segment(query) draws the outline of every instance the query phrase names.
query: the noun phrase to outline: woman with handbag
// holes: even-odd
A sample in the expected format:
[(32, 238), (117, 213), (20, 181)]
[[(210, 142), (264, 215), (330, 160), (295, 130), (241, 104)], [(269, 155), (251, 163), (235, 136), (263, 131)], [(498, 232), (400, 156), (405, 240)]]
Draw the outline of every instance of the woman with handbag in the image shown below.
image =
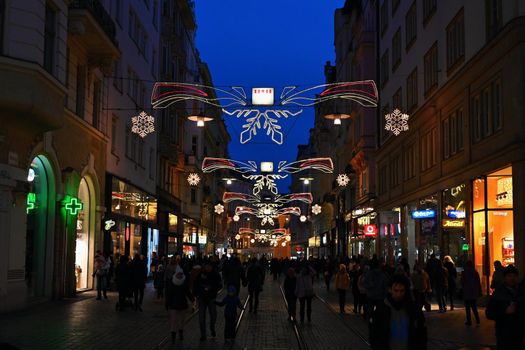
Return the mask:
[(298, 299), (299, 297), (300, 305), (300, 322), (304, 324), (305, 309), (306, 305), (306, 311), (308, 322), (311, 322), (311, 309), (312, 299), (314, 295), (313, 284), (313, 278), (314, 274), (312, 270), (309, 266), (305, 265), (301, 268), (301, 272), (297, 278), (296, 285), (295, 294)]

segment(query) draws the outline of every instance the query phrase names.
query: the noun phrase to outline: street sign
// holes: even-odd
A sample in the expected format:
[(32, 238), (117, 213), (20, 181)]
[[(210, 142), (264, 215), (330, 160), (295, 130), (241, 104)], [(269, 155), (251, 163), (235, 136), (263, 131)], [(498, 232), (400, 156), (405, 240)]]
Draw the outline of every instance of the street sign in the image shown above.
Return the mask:
[(399, 222), (399, 216), (400, 216), (398, 211), (381, 211), (379, 214), (379, 223), (382, 224), (398, 224)]

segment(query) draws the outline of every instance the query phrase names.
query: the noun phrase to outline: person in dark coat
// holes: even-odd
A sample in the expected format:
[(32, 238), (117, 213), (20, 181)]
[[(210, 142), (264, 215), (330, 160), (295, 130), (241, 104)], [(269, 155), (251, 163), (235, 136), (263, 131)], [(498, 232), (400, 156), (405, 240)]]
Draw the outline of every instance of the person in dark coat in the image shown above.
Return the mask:
[(221, 277), (219, 273), (214, 269), (211, 263), (207, 262), (196, 278), (193, 285), (193, 294), (198, 298), (199, 320), (201, 336), (201, 341), (206, 340), (206, 311), (209, 310), (210, 320), (210, 331), (212, 337), (216, 337), (215, 326), (217, 315), (215, 301), (218, 291), (222, 288)]
[(145, 262), (141, 259), (139, 254), (135, 254), (134, 258), (131, 263), (131, 285), (133, 293), (134, 299), (134, 306), (135, 310), (142, 311), (142, 305), (144, 294), (145, 284), (147, 277), (147, 266)]
[(231, 261), (224, 265), (223, 276), (224, 282), (227, 287), (231, 285), (235, 287), (237, 295), (239, 295), (241, 285), (241, 281), (244, 282), (245, 276), (244, 270), (238, 257), (234, 257)]
[(156, 272), (154, 275), (154, 287), (157, 292), (157, 299), (161, 299), (164, 295), (165, 282), (164, 277), (164, 265), (162, 264), (158, 264), (156, 268)]
[(471, 325), (471, 308), (478, 325), (480, 324), (480, 318), (478, 313), (477, 304), (477, 300), (482, 294), (480, 278), (479, 273), (475, 269), (472, 261), (470, 260), (466, 262), (464, 270), (461, 276), (461, 280), (466, 314), (466, 320), (465, 324), (469, 326)]
[(288, 270), (285, 278), (283, 287), (288, 309), (288, 321), (292, 321), (296, 319), (296, 310), (297, 298), (295, 294), (297, 280), (295, 270), (292, 266)]
[(447, 270), (447, 275), (448, 281), (447, 296), (449, 297), (450, 305), (450, 310), (454, 310), (454, 298), (456, 290), (456, 286), (457, 272), (456, 267), (451, 257), (447, 255), (447, 256), (444, 257), (444, 266)]
[(426, 350), (427, 346), (427, 334), (423, 312), (415, 306), (409, 292), (410, 284), (409, 279), (402, 275), (395, 275), (391, 280), (387, 296), (381, 304), (377, 305), (370, 319), (370, 328), (369, 337), (372, 350), (388, 350), (393, 349), (416, 350)]
[(349, 274), (351, 281), (351, 286), (353, 298), (354, 307), (353, 308), (353, 312), (356, 313), (360, 313), (360, 310), (362, 306), (362, 304), (360, 301), (360, 293), (358, 284), (359, 278), (361, 274), (361, 271), (359, 267), (359, 264), (355, 263), (352, 267), (349, 273)]
[(246, 277), (247, 284), (249, 295), (249, 312), (257, 313), (257, 310), (259, 302), (259, 295), (262, 289), (264, 283), (265, 273), (263, 269), (259, 263), (256, 258), (252, 258), (251, 263), (247, 270)]
[(165, 305), (168, 312), (172, 343), (175, 343), (177, 331), (179, 335), (180, 340), (183, 340), (183, 330), (186, 318), (187, 318), (189, 306), (188, 299), (193, 301), (193, 297), (190, 292), (188, 281), (181, 267), (178, 268), (172, 277), (172, 280), (167, 282)]
[(517, 285), (518, 273), (517, 269), (512, 265), (508, 265), (504, 270), (503, 284), (498, 285), (495, 290), (488, 303), (486, 310), (486, 315), (488, 319), (495, 321), (496, 336), (497, 344), (497, 350), (506, 350), (523, 349), (525, 345), (523, 341), (524, 332), (521, 326), (518, 311), (518, 287)]
[(131, 286), (131, 273), (130, 268), (128, 264), (128, 255), (122, 255), (119, 259), (119, 263), (116, 268), (115, 273), (115, 277), (118, 291), (119, 295), (119, 300), (116, 307), (118, 311), (123, 311), (126, 301), (126, 297), (128, 296)]
[(228, 343), (233, 341), (235, 337), (236, 330), (235, 330), (237, 318), (237, 308), (242, 310), (244, 309), (238, 296), (236, 295), (238, 294), (234, 286), (230, 285), (228, 288), (228, 292), (221, 302), (217, 302), (216, 300), (215, 304), (219, 306), (225, 306), (224, 317), (225, 315), (225, 325), (224, 334), (225, 342)]

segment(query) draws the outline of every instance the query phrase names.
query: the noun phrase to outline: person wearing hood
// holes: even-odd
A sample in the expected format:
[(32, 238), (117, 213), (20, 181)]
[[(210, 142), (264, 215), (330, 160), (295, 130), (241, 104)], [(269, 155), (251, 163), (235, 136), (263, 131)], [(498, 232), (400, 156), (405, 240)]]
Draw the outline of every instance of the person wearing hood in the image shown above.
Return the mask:
[(165, 305), (168, 312), (172, 343), (175, 343), (177, 333), (178, 331), (180, 340), (183, 340), (183, 330), (189, 307), (188, 299), (193, 301), (193, 297), (190, 292), (187, 279), (181, 267), (178, 265), (172, 277), (172, 280), (167, 283)]
[(410, 293), (410, 282), (404, 275), (394, 275), (389, 284), (388, 294), (382, 303), (376, 306), (370, 319), (370, 326), (369, 337), (372, 350), (425, 350), (427, 347), (427, 333), (425, 323), (425, 319), (422, 310), (417, 308), (412, 300)]

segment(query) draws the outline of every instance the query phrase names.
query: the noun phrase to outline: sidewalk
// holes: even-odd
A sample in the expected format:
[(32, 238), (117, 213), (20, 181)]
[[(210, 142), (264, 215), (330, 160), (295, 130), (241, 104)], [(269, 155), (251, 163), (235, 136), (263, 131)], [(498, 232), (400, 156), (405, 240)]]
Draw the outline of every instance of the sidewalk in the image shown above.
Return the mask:
[[(496, 342), (495, 337), (494, 322), (486, 319), (485, 316), (484, 307), (479, 309), (481, 321), (480, 326), (469, 326), (464, 325), (465, 319), (465, 312), (464, 307), (460, 304), (461, 300), (455, 302), (455, 310), (446, 312), (442, 314), (437, 311), (437, 304), (432, 304), (432, 312), (424, 312), (427, 321), (428, 337), (429, 340), (428, 345), (428, 350), (448, 350), (457, 349), (463, 346), (483, 345), (488, 346), (495, 347)], [(368, 340), (368, 325), (361, 315), (354, 314), (352, 311), (353, 307), (353, 300), (351, 292), (348, 290), (345, 311), (347, 313), (341, 316), (348, 325)], [(327, 302), (334, 312), (339, 312), (338, 296), (332, 282), (330, 291), (327, 292), (325, 285), (321, 280), (315, 285), (315, 289), (318, 296)]]

